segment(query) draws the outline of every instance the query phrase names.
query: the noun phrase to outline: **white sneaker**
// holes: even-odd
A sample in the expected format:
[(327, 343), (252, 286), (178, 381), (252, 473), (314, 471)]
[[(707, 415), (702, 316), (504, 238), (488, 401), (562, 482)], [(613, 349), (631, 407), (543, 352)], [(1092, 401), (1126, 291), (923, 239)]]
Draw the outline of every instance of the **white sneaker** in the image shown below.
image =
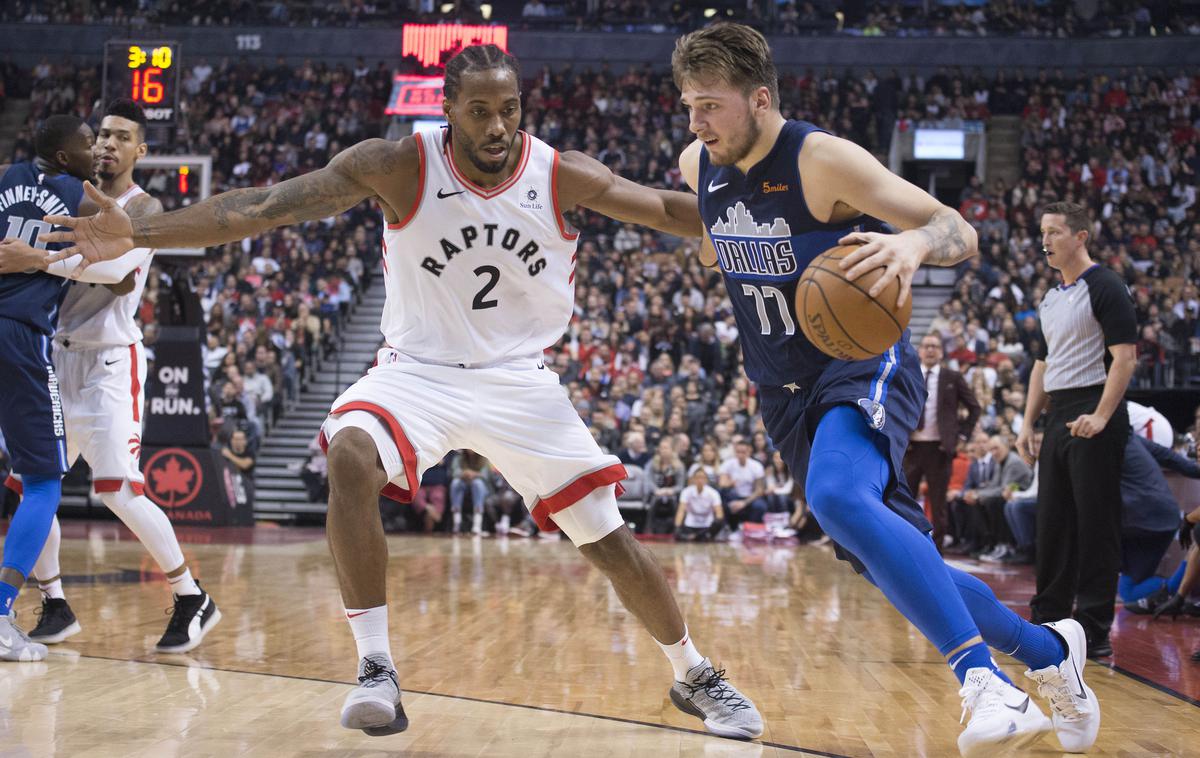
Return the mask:
[(509, 515), (502, 515), (497, 526), (497, 533), (501, 535), (505, 535), (509, 532), (511, 525), (511, 521)]
[(975, 758), (1008, 754), (1026, 747), (1036, 741), (1044, 733), (1051, 730), (1051, 722), (1026, 693), (1003, 680), (990, 668), (979, 667), (968, 669), (964, 683), (959, 693), (963, 700), (963, 718), (969, 710), (972, 717), (958, 739), (959, 752), (966, 758)]
[(1086, 637), (1082, 626), (1072, 618), (1043, 624), (1066, 640), (1068, 655), (1058, 666), (1052, 665), (1036, 671), (1026, 671), (1025, 676), (1036, 682), (1039, 695), (1048, 699), (1051, 705), (1053, 729), (1063, 749), (1068, 752), (1086, 752), (1097, 739), (1101, 718), (1100, 704), (1093, 690), (1083, 682), (1082, 673), (1086, 660)]
[(401, 691), (398, 685), (396, 672), (391, 662), (385, 654), (370, 654), (360, 660), (358, 680), (359, 684), (345, 699), (341, 714), (341, 726), (350, 729), (360, 729), (370, 736), (385, 736), (402, 732), (408, 727), (408, 720), (401, 703)]
[(15, 611), (11, 611), (8, 615), (0, 616), (0, 661), (29, 662), (45, 660), (48, 651), (45, 645), (31, 641), (27, 634), (15, 624)]
[(456, 534), (461, 531), (462, 517), (461, 512), (452, 512), (452, 533)]
[(483, 517), (481, 513), (475, 513), (472, 518), (472, 534), (477, 535), (481, 535), (483, 532), (482, 525), (483, 521)]

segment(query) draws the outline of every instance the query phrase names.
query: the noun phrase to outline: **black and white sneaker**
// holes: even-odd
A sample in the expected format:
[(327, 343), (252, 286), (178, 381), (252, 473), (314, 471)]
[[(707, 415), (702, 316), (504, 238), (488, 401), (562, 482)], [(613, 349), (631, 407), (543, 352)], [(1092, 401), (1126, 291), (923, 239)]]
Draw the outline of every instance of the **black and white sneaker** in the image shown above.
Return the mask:
[(47, 645), (60, 643), (69, 637), (79, 633), (82, 629), (76, 617), (65, 599), (45, 597), (39, 614), (39, 620), (36, 626), (29, 634), (29, 638), (33, 641)]
[(201, 590), (200, 595), (175, 595), (171, 618), (164, 634), (155, 647), (156, 651), (162, 653), (183, 653), (191, 650), (199, 645), (208, 631), (220, 621), (221, 613), (207, 592)]

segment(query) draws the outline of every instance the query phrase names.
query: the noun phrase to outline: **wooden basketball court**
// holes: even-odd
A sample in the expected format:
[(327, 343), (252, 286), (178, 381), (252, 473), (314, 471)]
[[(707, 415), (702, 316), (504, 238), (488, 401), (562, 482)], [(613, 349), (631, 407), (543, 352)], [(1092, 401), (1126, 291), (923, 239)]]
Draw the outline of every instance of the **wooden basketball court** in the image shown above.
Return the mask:
[[(0, 756), (155, 756), (552, 756), (952, 756), (960, 728), (957, 683), (938, 655), (873, 589), (821, 547), (650, 544), (673, 584), (698, 644), (761, 709), (767, 725), (762, 742), (740, 743), (706, 735), (698, 721), (675, 710), (666, 698), (672, 671), (651, 639), (568, 542), (507, 539), (390, 537), (391, 636), (411, 725), (405, 734), (377, 739), (340, 728), (337, 715), (357, 663), (321, 529), (180, 530), (188, 561), (225, 616), (201, 647), (186, 656), (156, 655), (151, 649), (166, 625), (169, 593), (141, 546), (116, 524), (64, 524), (63, 548), (67, 595), (85, 630), (52, 650), (47, 662), (0, 666)], [(1088, 678), (1104, 706), (1101, 736), (1091, 755), (1200, 755), (1200, 665), (1187, 660), (1200, 645), (1200, 621), (1152, 622), (1121, 612), (1114, 635), (1116, 668), (1088, 665)], [(1015, 607), (1028, 598), (1028, 571), (987, 577)], [(33, 627), (39, 596), (28, 590), (17, 603), (23, 627)], [(1048, 736), (1033, 755), (1059, 754), (1056, 741)], [(1024, 667), (1004, 658), (1004, 669), (1018, 682)]]

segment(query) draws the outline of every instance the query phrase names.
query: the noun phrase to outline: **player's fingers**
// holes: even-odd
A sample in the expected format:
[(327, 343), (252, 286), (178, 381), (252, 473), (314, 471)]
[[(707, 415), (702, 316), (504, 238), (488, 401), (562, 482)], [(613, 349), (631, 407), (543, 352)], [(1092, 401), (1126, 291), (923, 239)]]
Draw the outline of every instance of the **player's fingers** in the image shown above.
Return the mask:
[[(851, 281), (870, 271), (887, 265), (887, 261), (886, 256), (881, 255), (881, 249), (877, 247), (862, 258), (853, 263), (845, 273), (845, 278)], [(843, 261), (842, 266), (843, 270), (847, 268), (846, 262)]]
[(875, 233), (863, 232), (853, 232), (837, 240), (839, 245), (862, 244), (872, 242), (871, 235)]
[(839, 262), (839, 267), (844, 270), (848, 269), (868, 257), (876, 253), (881, 247), (880, 241), (876, 240), (867, 240), (859, 247), (842, 258)]
[(912, 272), (901, 272), (899, 277), (900, 283), (900, 290), (897, 297), (896, 308), (898, 309), (903, 307), (907, 301), (911, 292)]
[(104, 210), (115, 206), (115, 200), (104, 194), (89, 181), (84, 181), (83, 187), (86, 194)]
[(58, 251), (51, 251), (48, 255), (46, 259), (48, 263), (53, 263), (68, 259), (69, 258), (80, 253), (78, 246), (71, 246)]
[[(79, 221), (76, 217), (60, 215), (48, 215), (43, 217), (43, 221), (54, 226), (61, 226), (70, 229), (75, 229)], [(51, 241), (67, 241), (62, 239), (56, 240), (51, 240), (50, 236), (55, 234), (60, 235), (67, 232), (49, 232), (39, 236), (39, 239), (45, 239)]]
[(885, 266), (885, 272), (877, 278), (875, 282), (868, 291), (868, 295), (873, 298), (878, 297), (891, 282), (894, 279), (898, 276), (897, 272), (890, 266)]

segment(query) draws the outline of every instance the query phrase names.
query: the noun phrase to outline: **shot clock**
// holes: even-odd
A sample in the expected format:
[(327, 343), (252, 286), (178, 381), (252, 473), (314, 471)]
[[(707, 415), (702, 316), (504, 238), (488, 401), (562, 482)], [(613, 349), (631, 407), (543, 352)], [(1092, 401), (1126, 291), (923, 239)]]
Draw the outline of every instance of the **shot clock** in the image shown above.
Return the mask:
[(104, 103), (118, 97), (127, 97), (142, 106), (150, 125), (173, 125), (178, 117), (179, 94), (180, 44), (172, 41), (110, 40), (105, 46), (103, 90)]

